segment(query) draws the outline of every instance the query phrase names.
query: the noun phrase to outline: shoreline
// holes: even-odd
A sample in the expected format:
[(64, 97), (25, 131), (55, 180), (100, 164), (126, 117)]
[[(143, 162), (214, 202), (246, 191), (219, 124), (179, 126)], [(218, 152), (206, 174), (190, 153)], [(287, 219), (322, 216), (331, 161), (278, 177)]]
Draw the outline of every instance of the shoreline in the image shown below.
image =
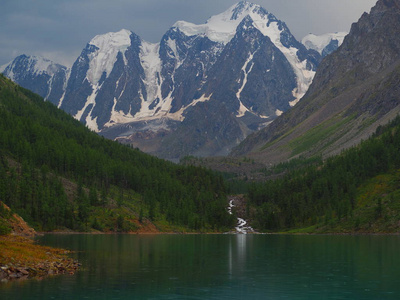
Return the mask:
[(237, 235), (339, 235), (360, 236), (369, 235), (374, 236), (385, 235), (396, 236), (400, 235), (400, 232), (383, 232), (379, 233), (375, 232), (326, 232), (322, 233), (314, 232), (249, 232), (245, 234), (231, 231), (225, 232), (84, 232), (55, 231), (51, 232), (37, 232), (37, 236), (50, 235), (58, 235), (56, 234), (65, 235), (220, 235), (224, 235), (228, 234)]
[(5, 283), (16, 280), (35, 278), (41, 278), (54, 275), (65, 274), (73, 275), (81, 266), (79, 262), (68, 256), (72, 251), (44, 246), (36, 244), (32, 239), (16, 235), (8, 235), (4, 236), (0, 236), (0, 282)]

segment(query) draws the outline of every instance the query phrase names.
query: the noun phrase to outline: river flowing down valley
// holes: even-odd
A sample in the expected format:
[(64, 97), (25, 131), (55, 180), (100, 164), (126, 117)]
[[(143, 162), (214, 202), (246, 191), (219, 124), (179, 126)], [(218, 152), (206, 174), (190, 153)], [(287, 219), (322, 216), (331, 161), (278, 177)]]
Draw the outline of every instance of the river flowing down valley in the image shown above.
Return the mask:
[[(237, 225), (235, 228), (235, 232), (240, 234), (255, 233), (254, 229), (251, 226), (247, 225), (247, 221), (242, 218), (238, 217), (237, 216), (238, 223), (237, 221)], [(228, 212), (232, 215), (233, 213), (232, 211), (233, 207), (237, 206), (243, 201), (237, 196), (231, 196), (229, 200)]]

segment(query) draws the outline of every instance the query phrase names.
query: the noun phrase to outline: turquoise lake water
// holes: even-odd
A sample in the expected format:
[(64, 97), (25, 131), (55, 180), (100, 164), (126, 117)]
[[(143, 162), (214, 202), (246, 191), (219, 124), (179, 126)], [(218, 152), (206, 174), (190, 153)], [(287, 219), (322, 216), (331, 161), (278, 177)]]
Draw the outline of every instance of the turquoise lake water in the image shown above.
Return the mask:
[(400, 236), (330, 236), (254, 235), (47, 235), (39, 239), (41, 244), (76, 250), (75, 256), (84, 266), (77, 274), (56, 276), (40, 280), (33, 279), (20, 282), (0, 284), (0, 299), (400, 299)]

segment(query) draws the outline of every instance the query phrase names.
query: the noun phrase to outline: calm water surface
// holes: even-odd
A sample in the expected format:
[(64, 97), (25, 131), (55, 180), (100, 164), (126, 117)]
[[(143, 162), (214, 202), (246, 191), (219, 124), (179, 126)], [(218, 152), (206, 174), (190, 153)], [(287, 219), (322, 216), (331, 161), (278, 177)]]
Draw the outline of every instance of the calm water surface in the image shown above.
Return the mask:
[(0, 299), (400, 299), (400, 236), (298, 236), (276, 235), (65, 235), (48, 235), (40, 238), (42, 244), (66, 248), (78, 251), (73, 255), (85, 266), (77, 274), (51, 277), (46, 279), (0, 284)]

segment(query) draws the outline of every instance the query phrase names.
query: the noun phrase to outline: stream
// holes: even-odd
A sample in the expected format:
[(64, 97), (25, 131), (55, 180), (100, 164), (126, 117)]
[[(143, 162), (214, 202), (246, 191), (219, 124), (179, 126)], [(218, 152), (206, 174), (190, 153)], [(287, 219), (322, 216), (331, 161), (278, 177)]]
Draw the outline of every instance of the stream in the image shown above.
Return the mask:
[[(235, 227), (236, 233), (241, 234), (253, 233), (255, 232), (253, 228), (252, 227), (247, 225), (247, 221), (242, 218), (238, 217), (237, 219), (237, 221), (238, 219), (237, 226)], [(235, 199), (231, 199), (229, 202), (228, 210), (229, 214), (233, 215), (232, 210), (234, 206), (235, 208), (235, 202), (234, 204)]]

